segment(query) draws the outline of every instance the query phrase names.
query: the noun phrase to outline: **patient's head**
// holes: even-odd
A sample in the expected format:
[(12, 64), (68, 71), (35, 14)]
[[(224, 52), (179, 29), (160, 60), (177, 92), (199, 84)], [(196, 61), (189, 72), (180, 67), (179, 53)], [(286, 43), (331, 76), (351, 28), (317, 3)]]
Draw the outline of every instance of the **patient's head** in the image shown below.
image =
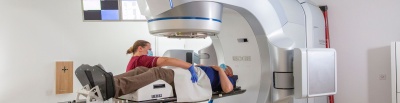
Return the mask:
[(148, 52), (148, 50), (151, 50), (151, 46), (149, 42), (144, 40), (138, 40), (132, 45), (134, 46), (132, 46), (128, 49), (126, 54), (134, 54), (132, 55), (137, 56), (146, 55)]

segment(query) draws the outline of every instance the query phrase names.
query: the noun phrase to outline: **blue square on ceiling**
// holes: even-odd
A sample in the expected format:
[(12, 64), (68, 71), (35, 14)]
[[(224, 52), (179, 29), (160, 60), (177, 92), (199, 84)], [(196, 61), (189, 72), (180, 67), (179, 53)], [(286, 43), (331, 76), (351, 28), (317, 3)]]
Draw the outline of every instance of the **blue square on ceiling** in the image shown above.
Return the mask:
[(101, 10), (101, 16), (102, 20), (119, 20), (119, 10)]

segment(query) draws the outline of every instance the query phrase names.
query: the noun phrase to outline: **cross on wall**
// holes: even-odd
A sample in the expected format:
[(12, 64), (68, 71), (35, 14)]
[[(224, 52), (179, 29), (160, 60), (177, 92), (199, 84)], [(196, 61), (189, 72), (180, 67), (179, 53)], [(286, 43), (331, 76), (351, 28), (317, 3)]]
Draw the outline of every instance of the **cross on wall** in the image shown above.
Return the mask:
[(64, 68), (62, 69), (64, 72), (65, 74), (66, 70), (69, 70), (64, 66)]

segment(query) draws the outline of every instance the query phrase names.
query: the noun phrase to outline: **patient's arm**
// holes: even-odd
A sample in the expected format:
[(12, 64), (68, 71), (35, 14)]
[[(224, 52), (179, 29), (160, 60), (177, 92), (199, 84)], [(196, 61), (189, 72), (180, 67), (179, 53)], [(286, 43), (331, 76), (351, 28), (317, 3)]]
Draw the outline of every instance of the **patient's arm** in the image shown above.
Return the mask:
[(214, 70), (218, 71), (220, 79), (221, 85), (223, 92), (227, 93), (233, 90), (233, 86), (232, 84), (225, 73), (225, 71), (221, 68), (217, 66), (211, 66)]
[(187, 69), (190, 67), (191, 67), (192, 64), (186, 62), (175, 58), (161, 57), (159, 57), (156, 64), (158, 65), (156, 66), (173, 66), (182, 68)]

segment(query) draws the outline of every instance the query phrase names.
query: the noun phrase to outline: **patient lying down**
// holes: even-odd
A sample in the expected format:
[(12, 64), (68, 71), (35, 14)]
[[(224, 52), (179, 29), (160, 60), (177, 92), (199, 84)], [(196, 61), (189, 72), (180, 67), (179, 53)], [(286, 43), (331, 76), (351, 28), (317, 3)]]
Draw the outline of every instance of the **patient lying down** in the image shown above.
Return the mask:
[[(141, 88), (151, 83), (160, 79), (163, 80), (173, 86), (174, 86), (174, 71), (171, 69), (167, 69), (159, 67), (150, 68), (142, 67), (138, 67), (130, 71), (117, 75), (113, 77), (114, 83), (110, 82), (102, 81), (96, 81), (98, 82), (94, 84), (96, 85), (105, 85), (109, 86), (106, 88), (115, 88), (115, 92), (111, 93), (107, 91), (107, 96), (103, 99), (108, 99), (113, 97), (117, 98), (123, 95), (132, 93)], [(233, 90), (233, 85), (235, 85), (235, 82), (233, 78), (232, 79), (233, 74), (232, 70), (228, 65), (226, 71), (221, 68), (217, 66), (197, 66), (203, 70), (209, 78), (212, 89), (213, 92), (218, 91), (222, 91), (226, 93), (227, 93)], [(107, 75), (104, 77), (110, 77), (111, 80), (112, 74), (103, 72), (104, 75)], [(101, 87), (105, 87), (104, 86), (100, 86), (100, 91), (101, 90), (105, 90), (105, 88), (101, 88)], [(105, 91), (101, 91), (102, 95)], [(100, 69), (102, 68), (97, 68)]]

